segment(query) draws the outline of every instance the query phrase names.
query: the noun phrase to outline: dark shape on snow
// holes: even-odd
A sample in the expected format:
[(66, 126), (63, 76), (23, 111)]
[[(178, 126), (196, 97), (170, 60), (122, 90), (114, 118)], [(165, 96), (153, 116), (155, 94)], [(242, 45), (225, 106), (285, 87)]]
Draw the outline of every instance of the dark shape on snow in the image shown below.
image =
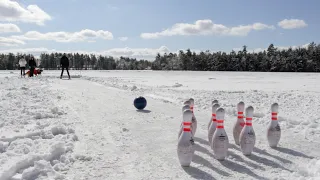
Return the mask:
[(265, 168), (260, 165), (253, 163), (250, 161), (248, 161), (244, 160), (242, 156), (234, 153), (233, 151), (228, 151), (228, 153), (231, 157), (235, 158), (235, 161), (238, 162), (243, 162), (255, 169), (259, 169), (265, 171)]
[(247, 174), (252, 177), (256, 179), (266, 180), (267, 178), (262, 177), (256, 174), (248, 168), (244, 166), (226, 159), (227, 160), (221, 161), (216, 161), (222, 164), (221, 165), (231, 170), (231, 171), (235, 171), (240, 173), (243, 174)]
[(273, 158), (278, 159), (278, 160), (283, 162), (284, 163), (289, 163), (289, 164), (293, 162), (287, 159), (285, 159), (279, 156), (268, 153), (268, 152), (258, 148), (259, 147), (255, 147), (254, 150), (254, 152), (258, 152), (257, 153), (272, 157)]
[(136, 110), (137, 112), (146, 113), (150, 113), (152, 111), (148, 110)]
[(208, 173), (197, 168), (191, 166), (189, 167), (182, 167), (184, 171), (194, 178), (197, 179), (207, 179), (216, 180), (216, 178), (212, 177), (213, 176)]
[(64, 53), (60, 60), (60, 67), (62, 67), (61, 76), (60, 74), (60, 79), (62, 79), (63, 75), (64, 69), (66, 69), (69, 79), (71, 78), (69, 72), (69, 60), (65, 53)]
[(203, 147), (197, 143), (194, 144), (195, 148), (195, 151), (198, 151), (208, 155), (209, 156), (213, 158), (214, 158), (214, 157), (211, 151), (210, 152), (207, 148)]
[(283, 170), (290, 171), (288, 172), (293, 172), (292, 170), (288, 169), (280, 164), (272, 160), (259, 156), (258, 156), (254, 154), (249, 155), (251, 156), (246, 156), (247, 158), (257, 162), (259, 162), (265, 165), (266, 166), (268, 166), (274, 168), (281, 168)]
[[(215, 167), (209, 160), (196, 154), (195, 154), (192, 161), (193, 162), (197, 164), (205, 166), (210, 169), (211, 169), (217, 173), (223, 176), (230, 176), (231, 174), (223, 170), (219, 169), (219, 167)], [(213, 156), (212, 157), (213, 159)]]
[(134, 99), (134, 105), (137, 109), (141, 110), (145, 108), (147, 106), (147, 102), (145, 98), (141, 96), (139, 97)]
[(306, 154), (290, 149), (282, 147), (274, 147), (276, 148), (272, 148), (279, 151), (283, 153), (289, 154), (295, 156), (306, 158), (313, 159), (314, 157), (306, 155)]
[(209, 145), (208, 141), (201, 138), (195, 137), (194, 136), (194, 140), (200, 143), (205, 145)]

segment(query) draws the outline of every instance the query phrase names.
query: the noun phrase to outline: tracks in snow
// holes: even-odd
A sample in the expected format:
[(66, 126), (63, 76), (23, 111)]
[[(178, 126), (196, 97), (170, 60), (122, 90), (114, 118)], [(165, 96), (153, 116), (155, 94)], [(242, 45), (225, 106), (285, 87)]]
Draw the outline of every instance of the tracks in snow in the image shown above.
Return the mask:
[[(176, 135), (181, 119), (181, 112), (179, 104), (166, 103), (157, 100), (149, 99), (147, 108), (152, 111), (148, 113), (136, 112), (131, 103), (138, 92), (120, 91), (92, 83), (83, 83), (82, 79), (67, 82), (61, 81), (62, 87), (67, 85), (66, 95), (71, 98), (69, 102), (78, 116), (77, 129), (81, 140), (76, 146), (75, 151), (90, 155), (93, 161), (81, 162), (76, 162), (73, 169), (68, 173), (80, 179), (88, 178), (101, 179), (139, 179), (158, 178), (169, 179), (173, 177), (180, 179), (188, 179), (201, 178), (205, 179), (236, 178), (254, 179), (259, 178), (295, 178), (312, 176), (302, 164), (308, 164), (310, 160), (317, 157), (315, 153), (320, 144), (307, 141), (299, 134), (293, 134), (289, 131), (284, 130), (279, 148), (274, 149), (268, 148), (265, 134), (266, 126), (262, 123), (253, 125), (257, 133), (257, 145), (253, 155), (249, 157), (243, 156), (238, 147), (234, 145), (232, 139), (233, 111), (226, 116), (226, 131), (231, 139), (228, 160), (220, 162), (213, 159), (211, 150), (207, 143), (206, 136), (209, 113), (201, 109), (196, 109), (196, 116), (199, 122), (199, 128), (196, 135), (197, 151), (191, 168), (181, 168), (176, 158)], [(185, 98), (180, 95), (174, 94), (179, 98)], [(204, 100), (198, 98), (200, 102)]]

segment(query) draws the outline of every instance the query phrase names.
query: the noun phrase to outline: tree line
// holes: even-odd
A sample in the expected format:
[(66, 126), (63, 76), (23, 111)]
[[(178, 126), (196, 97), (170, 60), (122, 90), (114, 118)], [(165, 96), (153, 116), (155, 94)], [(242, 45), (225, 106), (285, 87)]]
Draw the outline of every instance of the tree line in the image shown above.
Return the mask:
[[(247, 46), (243, 46), (243, 49), (237, 52), (233, 51), (229, 53), (223, 52), (214, 52), (206, 51), (198, 53), (192, 52), (189, 48), (185, 51), (182, 50), (177, 53), (166, 53), (162, 55), (158, 54), (153, 61), (141, 60), (125, 57), (116, 58), (109, 56), (104, 56), (91, 54), (91, 55), (75, 53), (71, 53), (67, 54), (70, 62), (70, 68), (74, 69), (95, 70), (144, 70), (148, 69), (157, 70), (177, 70), (200, 71), (249, 71), (272, 72), (320, 72), (320, 46), (312, 42), (307, 47), (299, 48), (278, 49), (272, 44), (265, 50), (261, 52), (247, 52)], [(28, 60), (31, 56), (30, 54), (0, 54), (0, 69), (2, 70), (6, 69), (10, 70), (18, 68), (17, 64), (20, 57), (22, 55)], [(39, 61), (41, 62), (39, 66), (40, 68), (49, 69), (59, 69), (61, 53), (41, 53)]]

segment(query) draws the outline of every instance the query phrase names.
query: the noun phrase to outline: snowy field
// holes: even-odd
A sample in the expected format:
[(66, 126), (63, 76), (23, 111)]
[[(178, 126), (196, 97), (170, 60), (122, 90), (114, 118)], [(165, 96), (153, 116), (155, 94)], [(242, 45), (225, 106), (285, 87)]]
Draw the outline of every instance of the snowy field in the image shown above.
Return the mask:
[[(73, 80), (59, 79), (59, 71), (44, 71), (41, 76), (32, 78), (20, 78), (20, 71), (0, 71), (0, 180), (68, 179), (79, 180), (85, 179), (98, 180), (143, 179), (147, 180), (158, 179), (233, 179), (316, 180), (320, 178), (320, 74), (286, 73), (213, 72), (100, 71), (70, 71)], [(195, 99), (195, 116), (198, 121), (198, 128), (195, 135), (196, 151), (190, 168), (181, 168), (177, 157), (177, 139), (182, 116), (181, 108), (184, 101), (191, 97)], [(230, 142), (227, 160), (223, 161), (215, 160), (207, 139), (207, 125), (211, 116), (211, 103), (216, 98), (226, 111), (225, 126)], [(244, 156), (234, 141), (231, 129), (237, 118), (236, 104), (243, 100), (246, 106), (252, 105), (254, 109), (253, 127), (257, 135), (256, 148), (251, 156)], [(266, 129), (271, 117), (270, 107), (273, 102), (279, 103), (279, 117), (282, 133), (279, 147), (274, 149), (269, 147), (266, 138)], [(133, 105), (133, 99), (138, 96), (146, 97), (148, 104), (145, 111), (136, 111)]]

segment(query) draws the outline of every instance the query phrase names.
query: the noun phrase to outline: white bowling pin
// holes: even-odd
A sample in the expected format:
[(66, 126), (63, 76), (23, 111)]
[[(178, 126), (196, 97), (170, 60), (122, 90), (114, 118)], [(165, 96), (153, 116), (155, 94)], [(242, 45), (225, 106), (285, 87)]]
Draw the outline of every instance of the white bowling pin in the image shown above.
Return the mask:
[(217, 101), (219, 100), (213, 100), (211, 104), (212, 105), (220, 103)]
[(239, 102), (237, 106), (238, 115), (237, 120), (234, 125), (233, 128), (233, 135), (235, 143), (235, 144), (240, 145), (239, 139), (240, 133), (243, 128), (245, 123), (244, 120), (244, 110), (245, 106), (244, 102)]
[(213, 101), (212, 102), (212, 114), (210, 120), (208, 124), (208, 129), (209, 129), (211, 124), (213, 121), (213, 119), (216, 119), (216, 108), (214, 108), (214, 105), (219, 103), (217, 102), (219, 101), (215, 100)]
[(228, 150), (229, 142), (227, 134), (224, 128), (224, 123), (225, 111), (223, 108), (219, 108), (217, 111), (217, 127), (213, 135), (212, 140), (212, 148), (214, 153), (214, 157), (218, 160), (223, 160), (226, 158)]
[(211, 147), (212, 138), (214, 133), (216, 129), (217, 124), (216, 119), (216, 111), (219, 107), (221, 105), (217, 104), (215, 104), (212, 106), (212, 110), (213, 116), (211, 122), (212, 122), (209, 127), (208, 132), (208, 138), (209, 144)]
[(197, 127), (197, 121), (194, 114), (194, 99), (192, 98), (189, 99), (190, 104), (190, 108), (192, 112), (192, 123), (191, 127), (193, 136), (195, 135)]
[(190, 101), (191, 105), (194, 105), (194, 100), (195, 99), (191, 98), (187, 101)]
[[(195, 150), (194, 147), (194, 141), (192, 137), (192, 133), (190, 127), (186, 127), (182, 129), (184, 130), (183, 131), (178, 141), (177, 150), (178, 158), (181, 165), (182, 166), (190, 166), (190, 165), (192, 161)], [(185, 113), (190, 114), (188, 121), (191, 122), (192, 117), (191, 114), (192, 114), (191, 111), (189, 113), (187, 109), (185, 112)]]
[(252, 106), (250, 106), (246, 108), (246, 121), (245, 125), (242, 130), (240, 134), (239, 141), (240, 139), (240, 148), (243, 154), (246, 155), (251, 155), (251, 154), (253, 151), (255, 144), (256, 138), (254, 130), (252, 126), (252, 121), (254, 109)]
[(182, 109), (182, 114), (185, 110), (190, 109), (190, 105), (187, 104), (183, 106)]
[(188, 100), (184, 102), (184, 105), (188, 105), (191, 106), (191, 102)]
[(281, 137), (281, 129), (278, 120), (277, 116), (278, 114), (278, 105), (277, 103), (273, 103), (271, 107), (271, 114), (272, 116), (271, 121), (267, 130), (267, 139), (270, 147), (277, 147), (278, 144)]
[[(180, 129), (178, 134), (178, 138), (180, 137), (183, 131), (183, 127), (184, 128), (186, 127), (191, 128), (192, 122), (191, 123), (192, 117), (192, 111), (189, 109), (187, 109), (183, 111), (183, 120), (180, 126)], [(191, 131), (192, 133), (192, 128)]]

